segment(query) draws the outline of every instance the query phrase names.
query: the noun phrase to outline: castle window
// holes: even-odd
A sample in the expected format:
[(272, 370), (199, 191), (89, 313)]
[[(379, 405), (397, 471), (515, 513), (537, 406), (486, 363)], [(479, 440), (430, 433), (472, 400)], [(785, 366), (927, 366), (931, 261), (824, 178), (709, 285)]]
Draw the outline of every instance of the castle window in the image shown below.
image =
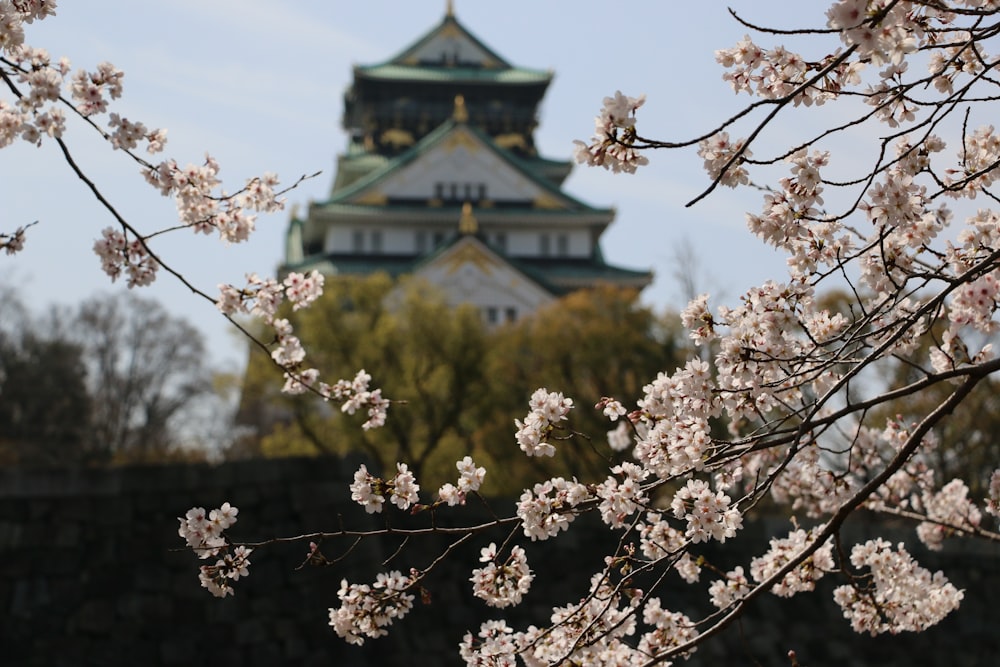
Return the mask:
[(478, 183), (478, 200), (487, 200), (487, 185), (484, 183)]
[(443, 200), (444, 196), (444, 183), (442, 182), (435, 183), (434, 198), (439, 200)]
[(381, 254), (383, 247), (383, 236), (381, 230), (373, 230), (371, 234), (371, 252), (375, 254)]
[(434, 247), (440, 246), (444, 241), (444, 232), (434, 232), (433, 237), (433, 243)]
[(457, 200), (458, 196), (458, 187), (457, 183), (452, 182), (449, 187), (450, 193), (450, 200)]
[(499, 313), (498, 308), (490, 306), (486, 308), (486, 319), (488, 324), (497, 324), (499, 321)]
[(539, 251), (542, 256), (549, 256), (551, 253), (551, 238), (549, 234), (541, 234), (539, 240)]
[(416, 251), (421, 254), (427, 252), (428, 248), (428, 240), (427, 231), (421, 230), (416, 232)]
[(557, 247), (557, 255), (564, 257), (569, 254), (569, 240), (567, 234), (559, 234), (556, 239)]
[(517, 317), (517, 309), (513, 307), (507, 307), (505, 310), (505, 321), (508, 323), (512, 323), (516, 321)]
[(352, 248), (355, 253), (363, 253), (365, 245), (364, 242), (364, 232), (361, 230), (355, 230), (353, 233), (352, 244)]
[(507, 235), (503, 232), (497, 232), (494, 237), (494, 242), (497, 248), (498, 249), (506, 253), (507, 247)]

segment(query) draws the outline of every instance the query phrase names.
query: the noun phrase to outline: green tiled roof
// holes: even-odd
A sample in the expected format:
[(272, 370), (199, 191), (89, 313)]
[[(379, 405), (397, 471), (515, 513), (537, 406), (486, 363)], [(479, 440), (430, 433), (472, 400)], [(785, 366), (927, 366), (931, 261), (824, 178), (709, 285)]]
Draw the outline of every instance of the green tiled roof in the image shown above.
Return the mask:
[[(472, 33), (451, 14), (447, 14), (439, 23), (415, 41), (387, 61), (377, 64), (354, 67), (355, 76), (381, 80), (427, 82), (468, 82), (505, 85), (548, 84), (553, 77), (551, 72), (513, 66)], [(426, 44), (445, 33), (452, 39), (463, 40), (485, 55), (490, 63), (484, 67), (475, 66), (470, 63), (440, 63), (416, 62), (416, 55)]]
[(372, 66), (355, 66), (355, 77), (361, 76), (373, 79), (420, 82), (467, 82), (505, 85), (546, 84), (552, 79), (552, 72), (522, 68), (496, 69), (464, 67), (436, 67), (420, 65), (399, 65), (391, 62)]
[(390, 63), (400, 63), (408, 60), (422, 48), (440, 34), (444, 33), (457, 34), (483, 52), (500, 67), (507, 68), (511, 65), (458, 21), (453, 12), (450, 11), (442, 18), (441, 22), (390, 59)]
[(651, 272), (620, 267), (589, 259), (559, 258), (544, 258), (520, 259), (511, 262), (527, 273), (542, 275), (549, 284), (560, 285), (581, 282), (591, 284), (599, 282), (621, 283), (648, 285), (652, 280), (653, 276)]
[[(315, 205), (329, 215), (349, 215), (353, 217), (376, 218), (394, 218), (399, 215), (415, 214), (422, 219), (433, 218), (443, 218), (457, 221), (462, 209), (461, 205), (450, 205), (438, 207), (423, 205), (391, 204), (380, 205), (368, 204), (348, 204), (337, 202), (317, 202)], [(481, 207), (475, 208), (476, 217), (481, 220), (510, 222), (520, 219), (542, 216), (547, 220), (555, 221), (563, 218), (570, 221), (588, 220), (610, 222), (615, 209), (606, 209), (588, 208), (584, 210), (513, 207), (501, 207)]]
[(316, 202), (321, 206), (343, 202), (346, 199), (357, 194), (413, 161), (442, 141), (459, 125), (466, 128), (481, 140), (484, 145), (498, 155), (515, 169), (526, 176), (541, 188), (562, 200), (568, 201), (579, 211), (598, 211), (603, 209), (597, 209), (571, 196), (544, 176), (540, 169), (546, 164), (553, 164), (554, 161), (525, 160), (502, 148), (498, 147), (491, 137), (475, 126), (449, 119), (436, 129), (429, 133), (408, 150), (345, 187), (332, 194), (326, 202)]
[(293, 264), (286, 264), (280, 267), (280, 273), (284, 274), (289, 271), (303, 271), (316, 269), (327, 275), (367, 275), (382, 271), (394, 277), (410, 273), (420, 258), (412, 256), (335, 254), (308, 256), (301, 261)]
[[(589, 259), (549, 257), (541, 258), (510, 258), (487, 244), (495, 254), (547, 290), (556, 295), (571, 291), (580, 283), (591, 284), (601, 282), (617, 283), (644, 287), (652, 281), (653, 273), (605, 264), (599, 255)], [(443, 252), (461, 237), (454, 237), (451, 241), (424, 255), (371, 255), (337, 254), (315, 255), (293, 265), (286, 265), (281, 268), (281, 272), (317, 269), (328, 274), (339, 275), (366, 275), (382, 271), (394, 277), (410, 273)]]

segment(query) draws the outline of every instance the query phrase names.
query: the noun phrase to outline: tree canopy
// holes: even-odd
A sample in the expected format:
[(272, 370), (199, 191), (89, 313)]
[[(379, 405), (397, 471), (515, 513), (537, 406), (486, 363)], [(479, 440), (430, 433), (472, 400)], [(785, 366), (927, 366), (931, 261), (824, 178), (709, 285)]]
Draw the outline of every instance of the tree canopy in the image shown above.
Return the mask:
[[(131, 294), (95, 296), (73, 309), (54, 309), (44, 316), (31, 315), (19, 302), (15, 291), (7, 290), (4, 296), (7, 327), (0, 329), (0, 451), (5, 463), (29, 466), (154, 461), (177, 457), (204, 457), (205, 426), (192, 418), (200, 402), (215, 401), (211, 369), (204, 364), (201, 334), (188, 323), (167, 313), (157, 302)], [(224, 421), (226, 412), (220, 409), (217, 420)]]
[(482, 461), (496, 463), (489, 493), (514, 493), (538, 468), (522, 457), (512, 436), (513, 416), (537, 387), (547, 384), (584, 403), (576, 435), (567, 439), (567, 453), (554, 462), (551, 473), (591, 474), (619, 456), (604, 443), (581, 435), (607, 431), (606, 420), (593, 406), (614, 390), (638, 397), (646, 378), (677, 361), (676, 321), (658, 316), (639, 302), (637, 292), (608, 286), (573, 293), (515, 323), (491, 328), (472, 306), (450, 306), (433, 286), (407, 279), (398, 282), (381, 273), (365, 278), (341, 278), (327, 283), (324, 294), (310, 309), (293, 312), (290, 319), (314, 358), (333, 370), (363, 367), (396, 403), (384, 429), (361, 430), (361, 415), (351, 417), (318, 398), (307, 400), (285, 396), (276, 390), (273, 360), (252, 352), (242, 392), (241, 421), (257, 429), (261, 451), (269, 455), (363, 452), (387, 470), (404, 460), (415, 473), (441, 483), (453, 476), (455, 460), (469, 454)]

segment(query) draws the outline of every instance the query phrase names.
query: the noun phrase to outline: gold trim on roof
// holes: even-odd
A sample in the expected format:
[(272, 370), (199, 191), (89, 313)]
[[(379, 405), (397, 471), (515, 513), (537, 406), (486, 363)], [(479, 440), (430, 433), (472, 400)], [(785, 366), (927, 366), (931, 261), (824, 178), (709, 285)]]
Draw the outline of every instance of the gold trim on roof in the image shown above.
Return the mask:
[(455, 96), (454, 103), (453, 118), (456, 122), (463, 123), (468, 122), (469, 117), (465, 102), (463, 95), (460, 94)]
[(504, 149), (517, 148), (527, 150), (528, 147), (527, 142), (523, 134), (517, 133), (508, 133), (497, 135), (494, 139), (496, 145)]
[(453, 24), (449, 24), (442, 27), (437, 35), (444, 37), (456, 37), (461, 36), (462, 32)]
[(443, 258), (442, 264), (447, 274), (452, 275), (459, 271), (463, 266), (470, 265), (474, 267), (482, 274), (489, 276), (500, 268), (495, 259), (485, 253), (478, 247), (472, 244), (466, 244), (459, 247)]
[(412, 133), (404, 129), (398, 128), (389, 128), (382, 133), (379, 141), (383, 144), (389, 144), (396, 148), (406, 147), (414, 144), (415, 140)]
[(553, 196), (543, 193), (535, 198), (532, 203), (534, 208), (547, 209), (562, 209), (566, 207), (563, 202)]
[(387, 196), (383, 193), (374, 190), (365, 193), (351, 202), (352, 204), (363, 205), (375, 205), (379, 206), (387, 204), (388, 200)]
[(470, 153), (475, 153), (480, 150), (481, 144), (475, 140), (473, 136), (469, 130), (462, 128), (456, 128), (456, 130), (446, 136), (442, 141), (441, 146), (447, 152), (452, 152), (458, 148), (463, 147)]
[(467, 235), (476, 234), (478, 230), (478, 222), (472, 211), (472, 206), (470, 202), (465, 202), (462, 207), (462, 211), (459, 221), (459, 230), (460, 234)]

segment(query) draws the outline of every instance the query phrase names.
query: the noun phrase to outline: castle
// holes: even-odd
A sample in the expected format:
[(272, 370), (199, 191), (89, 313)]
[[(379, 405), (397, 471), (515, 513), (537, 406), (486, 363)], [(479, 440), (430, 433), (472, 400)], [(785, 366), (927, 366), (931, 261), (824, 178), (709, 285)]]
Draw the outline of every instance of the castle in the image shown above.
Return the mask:
[(550, 72), (513, 66), (459, 23), (450, 4), (441, 22), (389, 60), (379, 64), (353, 67), (353, 83), (345, 93), (343, 124), (349, 136), (347, 149), (338, 159), (336, 175), (328, 199), (311, 203), (304, 218), (294, 214), (287, 230), (285, 258), (279, 272), (318, 270), (329, 276), (352, 276), (384, 271), (394, 276), (413, 275), (439, 286), (450, 303), (471, 303), (478, 307), (489, 325), (515, 320), (565, 293), (603, 283), (642, 289), (652, 281), (652, 274), (605, 263), (598, 240), (615, 216), (614, 209), (593, 207), (561, 190), (573, 163), (539, 156), (534, 141), (539, 105), (554, 75)]

